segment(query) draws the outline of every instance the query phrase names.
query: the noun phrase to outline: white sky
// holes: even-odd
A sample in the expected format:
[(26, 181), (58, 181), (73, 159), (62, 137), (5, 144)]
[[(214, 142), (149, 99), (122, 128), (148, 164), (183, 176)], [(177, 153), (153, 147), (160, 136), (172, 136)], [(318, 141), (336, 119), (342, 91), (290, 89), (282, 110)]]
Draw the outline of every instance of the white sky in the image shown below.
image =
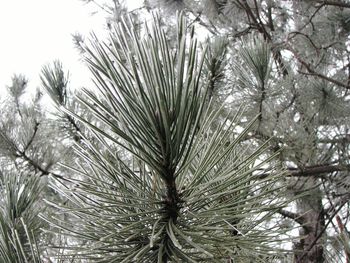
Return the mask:
[[(56, 59), (61, 61), (65, 70), (70, 72), (71, 78), (71, 86), (77, 88), (90, 84), (90, 75), (87, 69), (79, 59), (79, 53), (74, 47), (71, 35), (77, 32), (87, 36), (93, 30), (98, 35), (102, 36), (104, 31), (105, 20), (102, 15), (91, 15), (96, 8), (93, 4), (86, 5), (81, 0), (0, 0), (0, 97), (6, 86), (11, 84), (11, 77), (15, 74), (23, 74), (29, 78), (29, 88), (35, 88), (40, 85), (40, 74), (42, 66)], [(140, 0), (128, 0), (127, 2), (133, 5), (137, 4)]]

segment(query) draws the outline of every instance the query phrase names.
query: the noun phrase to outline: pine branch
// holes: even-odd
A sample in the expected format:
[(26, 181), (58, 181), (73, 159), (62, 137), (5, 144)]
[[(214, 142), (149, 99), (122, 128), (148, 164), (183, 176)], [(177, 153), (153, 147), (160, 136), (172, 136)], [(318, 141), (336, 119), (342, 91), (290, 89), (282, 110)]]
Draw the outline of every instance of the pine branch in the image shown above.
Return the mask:
[(279, 209), (281, 210), (278, 210), (278, 213), (283, 216), (283, 217), (288, 218), (293, 220), (301, 225), (304, 225), (306, 222), (305, 218), (301, 215), (297, 213), (291, 212), (283, 209)]
[(336, 219), (340, 233), (341, 238), (340, 238), (343, 243), (344, 247), (344, 251), (346, 256), (346, 263), (348, 263), (350, 262), (349, 241), (349, 235), (345, 225), (344, 224), (341, 219), (339, 215), (338, 216), (337, 214)]
[(343, 171), (350, 171), (350, 165), (338, 165), (320, 164), (322, 165), (312, 166), (306, 167), (302, 169), (298, 168), (288, 168), (288, 171), (290, 176), (299, 177), (303, 177), (319, 175), (319, 177), (322, 177), (321, 174), (328, 173)]
[(247, 35), (251, 33), (251, 30), (253, 30), (253, 27), (252, 26), (248, 26), (248, 27), (240, 31), (239, 31), (232, 35), (233, 38), (239, 38), (243, 36)]
[[(266, 29), (260, 18), (260, 16), (256, 17), (251, 9), (251, 8), (247, 2), (248, 1), (243, 1), (243, 4), (239, 1), (237, 1), (238, 3), (246, 12), (248, 20), (250, 20), (251, 19), (253, 23), (261, 34), (263, 35), (265, 40), (272, 44), (272, 38), (270, 34)], [(282, 72), (283, 76), (285, 76), (289, 75), (288, 71), (283, 61), (282, 55), (280, 51), (276, 50), (278, 49), (271, 48), (272, 53), (274, 58), (277, 63), (277, 64)]]
[(346, 193), (346, 194), (338, 199), (338, 201), (332, 204), (328, 207), (324, 209), (324, 213), (328, 214), (332, 212), (333, 211), (335, 211), (335, 207), (343, 206), (348, 202), (349, 202), (350, 197), (350, 193)]
[(100, 9), (110, 15), (113, 15), (113, 13), (110, 9), (109, 11), (106, 6), (97, 2), (98, 1), (93, 0), (89, 0), (88, 3), (91, 2), (95, 5)]
[(80, 128), (74, 119), (74, 118), (67, 114), (65, 114), (65, 116), (68, 122), (73, 128), (75, 132), (74, 131), (74, 135), (73, 139), (77, 142), (81, 142), (84, 138), (85, 137), (81, 136), (82, 132)]
[(332, 83), (336, 85), (350, 90), (350, 86), (345, 83), (342, 82), (335, 79), (322, 74), (315, 71), (310, 64), (303, 60), (300, 56), (294, 49), (289, 46), (287, 49), (288, 50), (293, 53), (294, 57), (303, 65), (308, 72), (304, 72), (299, 70), (297, 71), (301, 74), (315, 76), (325, 80)]
[[(302, 168), (297, 168), (291, 167), (287, 168), (287, 175), (285, 176), (292, 177), (306, 177), (313, 176), (317, 178), (323, 178), (323, 174), (335, 172), (348, 171), (350, 171), (350, 165), (343, 165), (325, 164), (321, 164), (319, 165), (309, 166)], [(259, 175), (259, 178), (262, 179), (266, 178), (271, 175), (268, 173), (264, 173)]]
[(32, 166), (34, 170), (38, 171), (42, 174), (40, 176), (52, 175), (53, 177), (67, 181), (70, 181), (63, 176), (56, 173), (52, 172), (47, 169), (48, 167), (45, 168), (40, 165), (39, 163), (28, 156), (25, 151), (18, 151), (15, 155), (15, 157), (20, 158), (26, 161)]
[(193, 23), (198, 22), (198, 24), (206, 28), (210, 33), (214, 35), (214, 36), (219, 35), (219, 31), (215, 26), (209, 19), (208, 23), (211, 25), (209, 25), (201, 18), (202, 14), (201, 12), (196, 12), (192, 10), (189, 10), (195, 17), (192, 22), (188, 25), (189, 27), (192, 26)]
[(37, 133), (39, 125), (41, 124), (35, 120), (35, 124), (33, 133), (26, 146), (25, 146), (23, 151), (25, 152), (31, 145), (33, 142)]
[(260, 126), (263, 119), (263, 104), (265, 100), (266, 96), (265, 83), (262, 83), (261, 88), (261, 96), (259, 102), (259, 118), (258, 116), (259, 123), (258, 125)]
[(309, 18), (307, 22), (299, 29), (299, 31), (303, 30), (307, 25), (311, 24), (313, 28), (313, 23), (312, 21), (313, 19), (316, 15), (325, 5), (322, 2), (322, 4), (318, 6), (314, 12)]
[(343, 144), (350, 143), (350, 134), (347, 134), (341, 137), (335, 138), (331, 138), (321, 139), (318, 141), (319, 143), (330, 144), (334, 144), (338, 143)]
[(275, 31), (273, 20), (272, 15), (272, 5), (271, 3), (273, 2), (267, 2), (267, 11), (268, 23), (271, 31)]
[(327, 1), (317, 0), (314, 2), (320, 3), (322, 5), (330, 6), (334, 6), (344, 8), (350, 8), (350, 4), (348, 3), (347, 3), (340, 1)]
[(15, 158), (20, 158), (27, 162), (32, 166), (34, 170), (38, 171), (42, 174), (39, 176), (43, 176), (51, 174), (53, 176), (61, 179), (66, 180), (63, 176), (55, 173), (49, 172), (48, 167), (44, 168), (36, 161), (29, 157), (26, 152), (29, 148), (33, 142), (38, 131), (38, 130), (40, 123), (36, 121), (35, 120), (35, 124), (33, 133), (23, 150), (19, 150), (17, 146), (11, 141), (13, 145), (14, 145), (16, 150), (14, 154)]

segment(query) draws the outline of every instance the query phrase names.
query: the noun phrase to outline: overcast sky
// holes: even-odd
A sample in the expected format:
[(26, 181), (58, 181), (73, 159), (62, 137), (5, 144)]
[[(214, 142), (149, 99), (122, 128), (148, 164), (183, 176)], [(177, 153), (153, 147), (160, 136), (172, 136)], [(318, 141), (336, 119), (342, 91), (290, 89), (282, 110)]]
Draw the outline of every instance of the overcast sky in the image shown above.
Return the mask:
[[(93, 30), (98, 35), (103, 35), (104, 19), (103, 15), (91, 15), (96, 8), (93, 4), (87, 5), (78, 0), (1, 0), (0, 7), (0, 97), (5, 86), (11, 84), (11, 78), (15, 73), (26, 75), (29, 79), (29, 87), (34, 88), (40, 85), (39, 76), (42, 66), (56, 59), (61, 60), (65, 69), (70, 71), (71, 77), (71, 86), (78, 87), (86, 85), (90, 77), (88, 72), (79, 59), (79, 55), (73, 44), (72, 35), (77, 32), (87, 35)], [(127, 1), (134, 3), (141, 1), (135, 0)]]

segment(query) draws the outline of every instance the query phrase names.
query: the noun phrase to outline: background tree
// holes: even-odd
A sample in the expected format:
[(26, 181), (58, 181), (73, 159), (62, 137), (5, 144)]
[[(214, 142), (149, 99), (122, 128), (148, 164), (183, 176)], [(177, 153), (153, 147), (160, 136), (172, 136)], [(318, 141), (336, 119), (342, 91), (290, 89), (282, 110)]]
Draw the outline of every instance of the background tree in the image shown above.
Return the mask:
[(0, 191), (1, 209), (0, 207), (1, 233), (0, 258), (2, 262), (26, 262), (31, 259), (34, 262), (40, 258), (40, 252), (35, 250), (35, 243), (40, 234), (40, 227), (44, 224), (38, 219), (37, 214), (43, 209), (40, 209), (40, 202), (41, 190), (43, 187), (40, 177), (46, 175), (45, 170), (49, 165), (51, 157), (48, 153), (44, 161), (43, 155), (37, 155), (38, 151), (46, 151), (46, 144), (40, 142), (40, 135), (38, 131), (44, 126), (40, 110), (39, 102), (41, 95), (39, 92), (35, 94), (31, 103), (24, 103), (24, 97), (26, 96), (27, 80), (23, 75), (15, 75), (12, 79), (12, 85), (7, 88), (8, 94), (7, 98), (2, 98), (0, 131), (1, 159), (1, 186)]
[[(42, 103), (42, 91), (30, 92), (27, 87), (28, 81), (23, 75), (15, 75), (12, 80), (12, 84), (7, 87), (7, 91), (1, 99), (0, 144), (1, 148), (0, 155), (1, 168), (0, 197), (0, 218), (1, 222), (0, 249), (0, 261), (8, 263), (17, 262), (41, 262), (44, 258), (47, 263), (52, 253), (47, 246), (60, 243), (60, 236), (42, 233), (43, 228), (49, 229), (49, 225), (37, 216), (41, 213), (48, 213), (52, 212), (43, 200), (66, 202), (62, 196), (48, 187), (49, 177), (60, 178), (68, 183), (71, 176), (63, 168), (58, 166), (58, 162), (70, 163), (76, 159), (76, 155), (71, 149), (73, 141), (79, 138), (81, 130), (74, 120), (66, 115), (58, 115), (48, 114), (48, 105)], [(44, 68), (43, 75), (51, 78), (43, 79), (44, 83), (55, 82), (56, 93), (51, 95), (68, 108), (73, 108), (82, 114), (82, 110), (78, 110), (70, 97), (67, 89), (68, 81), (60, 63), (55, 62), (53, 67), (48, 66)]]

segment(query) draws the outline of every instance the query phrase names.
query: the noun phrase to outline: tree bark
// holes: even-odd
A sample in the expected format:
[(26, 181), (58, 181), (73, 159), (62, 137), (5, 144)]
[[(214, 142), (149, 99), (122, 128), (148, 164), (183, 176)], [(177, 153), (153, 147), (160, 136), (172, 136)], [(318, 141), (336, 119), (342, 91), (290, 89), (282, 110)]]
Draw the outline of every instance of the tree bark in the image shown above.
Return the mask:
[(323, 242), (323, 238), (319, 238), (320, 232), (322, 232), (325, 226), (325, 215), (322, 203), (322, 194), (320, 189), (317, 185), (317, 179), (305, 178), (300, 178), (298, 183), (304, 189), (311, 188), (310, 193), (300, 199), (297, 205), (298, 213), (303, 215), (304, 224), (302, 226), (299, 232), (300, 236), (299, 242), (294, 246), (294, 263), (325, 263)]

